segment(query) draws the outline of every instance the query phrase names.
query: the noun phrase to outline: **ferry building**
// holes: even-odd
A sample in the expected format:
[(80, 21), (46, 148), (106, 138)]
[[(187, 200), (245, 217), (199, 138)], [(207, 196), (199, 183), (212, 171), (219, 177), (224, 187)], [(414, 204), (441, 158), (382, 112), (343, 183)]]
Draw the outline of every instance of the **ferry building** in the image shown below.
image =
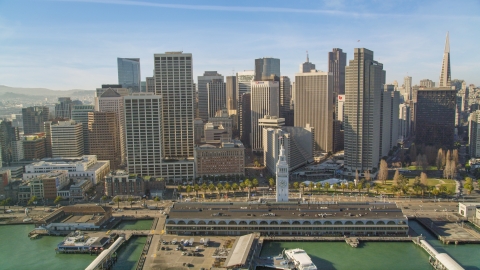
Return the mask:
[(262, 235), (295, 236), (332, 236), (351, 235), (380, 236), (385, 235), (408, 236), (408, 219), (395, 204), (387, 203), (320, 203), (279, 202), (257, 203), (235, 203), (231, 202), (217, 203), (185, 203), (175, 203), (166, 219), (166, 233), (182, 235), (243, 235), (259, 231)]

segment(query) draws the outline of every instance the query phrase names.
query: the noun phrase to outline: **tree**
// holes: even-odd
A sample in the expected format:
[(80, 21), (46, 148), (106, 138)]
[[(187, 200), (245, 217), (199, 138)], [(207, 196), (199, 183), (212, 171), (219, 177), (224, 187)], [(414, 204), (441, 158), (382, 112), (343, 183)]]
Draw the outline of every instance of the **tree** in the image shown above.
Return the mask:
[(6, 205), (8, 205), (10, 209), (10, 204), (12, 200), (9, 196), (8, 198), (7, 198), (4, 200)]
[(336, 189), (337, 190), (339, 186), (336, 182), (335, 184), (333, 184), (332, 188), (333, 188), (335, 193), (336, 193)]
[(197, 195), (195, 195), (197, 199), (198, 197), (198, 191), (200, 190), (200, 186), (197, 184), (196, 183), (193, 187), (193, 189), (196, 194)]
[(120, 209), (119, 204), (121, 200), (119, 196), (117, 196), (112, 200), (117, 203), (117, 207), (119, 210), (119, 207)]
[(437, 196), (441, 193), (440, 192), (439, 190), (435, 188), (435, 189), (432, 190), (432, 194), (436, 196)]
[(441, 147), (438, 151), (436, 161), (436, 166), (439, 171), (443, 166), (444, 162), (444, 153), (442, 148)]
[(378, 179), (384, 183), (382, 184), (385, 184), (388, 176), (388, 166), (387, 162), (383, 159), (381, 159), (380, 164), (380, 168), (378, 174)]
[(345, 183), (341, 183), (340, 188), (341, 188), (343, 193), (344, 193), (344, 191), (347, 187), (347, 185)]
[(327, 181), (324, 185), (325, 191), (326, 189), (327, 193), (330, 188), (330, 183), (328, 182)]
[(376, 194), (378, 194), (381, 187), (378, 183), (375, 183), (374, 186), (375, 191), (376, 189)]
[(189, 196), (189, 194), (192, 190), (192, 187), (189, 185), (187, 185), (186, 190), (187, 196)]
[[(63, 200), (64, 199), (60, 196), (57, 196), (55, 200), (54, 199), (54, 204), (58, 204), (59, 202)], [(104, 195), (101, 199), (103, 200), (101, 201), (104, 201), (104, 197), (107, 197), (108, 199), (108, 197)]]
[(364, 177), (367, 182), (371, 181), (371, 175), (369, 171), (367, 170), (365, 170), (364, 173)]
[(36, 197), (35, 195), (31, 197), (27, 203), (27, 205), (30, 205), (37, 201), (37, 195)]
[(301, 184), (300, 182), (300, 186), (302, 189), (302, 195), (304, 195), (304, 190), (306, 186), (306, 185), (303, 181)]
[(363, 184), (362, 183), (358, 183), (357, 186), (358, 193), (360, 193), (360, 192), (363, 188)]
[(247, 187), (248, 195), (248, 200), (250, 199), (250, 195), (252, 186), (252, 182), (248, 179), (247, 178), (244, 182), (246, 189)]
[(464, 189), (467, 190), (468, 194), (470, 194), (472, 190), (473, 192), (474, 188), (472, 183), (471, 183), (467, 183), (464, 185)]
[(459, 161), (458, 149), (454, 149), (452, 155), (452, 159), (455, 163), (455, 165), (457, 165)]
[(206, 183), (203, 183), (200, 188), (201, 188), (202, 192), (203, 190), (203, 196), (204, 194), (203, 198), (205, 199), (206, 192), (208, 189), (208, 187)]
[(231, 189), (231, 185), (227, 182), (224, 186), (224, 190), (225, 190), (227, 194), (228, 196), (228, 194)]
[(133, 204), (134, 198), (133, 197), (129, 197), (128, 200), (128, 202), (130, 203), (130, 207), (131, 209)]
[(6, 203), (7, 205), (6, 200), (2, 200), (1, 202), (0, 200), (0, 205), (4, 207), (4, 213), (5, 211), (6, 205)]
[(216, 190), (216, 188), (214, 184), (212, 183), (208, 185), (208, 188), (210, 192), (211, 195), (212, 193), (212, 192)]
[(298, 190), (300, 186), (301, 185), (297, 182), (294, 182), (293, 184), (293, 188), (296, 190)]
[(223, 186), (220, 182), (219, 182), (216, 187), (216, 188), (218, 192), (219, 197), (220, 195), (220, 194), (224, 187)]
[(275, 182), (274, 178), (269, 178), (268, 182), (269, 180), (269, 186), (273, 188), (275, 186)]
[(420, 181), (422, 185), (427, 186), (428, 186), (428, 177), (426, 173), (424, 172), (423, 171), (420, 175)]
[(359, 179), (359, 175), (358, 170), (356, 170), (355, 177), (355, 183), (358, 183)]
[(157, 196), (155, 197), (154, 198), (155, 203), (156, 201), (156, 205), (158, 208), (158, 203), (160, 200), (161, 199)]
[(235, 191), (239, 189), (239, 187), (237, 183), (233, 183), (232, 186), (233, 194), (235, 198), (236, 196), (236, 195)]
[(313, 189), (315, 185), (313, 182), (310, 182), (309, 185), (309, 190), (312, 195), (312, 193)]
[(180, 193), (182, 191), (183, 187), (182, 185), (178, 185), (177, 188), (178, 193)]
[(348, 185), (348, 189), (351, 191), (353, 191), (355, 187), (355, 184), (353, 182), (349, 182)]
[(369, 191), (371, 187), (371, 184), (370, 183), (366, 183), (365, 186), (365, 187), (367, 190), (367, 194), (369, 194)]
[(399, 181), (400, 175), (398, 168), (396, 171), (395, 169), (395, 172), (392, 183), (392, 186), (397, 186)]
[(257, 179), (255, 178), (253, 178), (252, 181), (252, 186), (256, 191), (257, 189), (257, 188), (259, 185), (259, 183)]
[[(423, 191), (423, 185), (422, 185), (420, 177), (416, 176), (413, 185), (413, 189), (418, 196), (419, 191), (420, 192)], [(423, 192), (422, 193), (423, 195)]]

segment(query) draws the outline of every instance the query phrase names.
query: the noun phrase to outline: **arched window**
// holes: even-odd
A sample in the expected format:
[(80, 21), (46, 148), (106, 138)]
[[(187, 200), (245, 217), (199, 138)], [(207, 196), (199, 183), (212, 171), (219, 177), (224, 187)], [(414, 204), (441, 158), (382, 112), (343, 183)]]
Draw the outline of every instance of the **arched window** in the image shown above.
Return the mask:
[(241, 221), (240, 220), (239, 225), (247, 225), (246, 221)]
[(347, 221), (346, 220), (345, 225), (353, 225), (353, 222), (351, 221)]
[(396, 225), (395, 221), (389, 221), (388, 220), (387, 225)]
[(368, 221), (367, 220), (366, 225), (374, 225), (374, 222), (372, 221)]
[(355, 225), (364, 225), (364, 222), (362, 221), (357, 221), (356, 220)]
[(305, 221), (304, 220), (303, 225), (311, 225), (311, 222), (309, 221)]
[(250, 223), (249, 221), (249, 225), (257, 225), (259, 224), (255, 221), (251, 221)]
[(344, 224), (340, 221), (335, 221), (334, 225), (342, 225)]
[[(314, 221), (314, 225), (320, 225), (323, 224), (319, 221)], [(330, 223), (331, 225), (331, 222)]]
[(197, 224), (192, 220), (190, 221), (188, 221), (188, 225), (192, 225)]
[(330, 221), (326, 221), (325, 220), (324, 225), (332, 225), (332, 222)]
[(177, 224), (180, 225), (185, 225), (186, 224), (185, 221), (181, 220), (180, 222), (179, 220)]
[(226, 222), (224, 221), (220, 221), (219, 220), (218, 225), (226, 225)]
[(271, 221), (270, 225), (278, 225), (278, 222), (276, 221)]
[(166, 223), (169, 224), (176, 224), (175, 221), (171, 220), (170, 220)]
[(208, 225), (216, 225), (216, 222), (214, 221), (210, 221), (209, 220)]
[(300, 222), (298, 221), (293, 221), (292, 225), (300, 225)]
[(289, 225), (291, 224), (287, 221), (283, 221), (282, 220), (281, 225)]
[(268, 222), (264, 221), (262, 221), (261, 220), (260, 225), (268, 225)]
[(198, 222), (198, 225), (205, 225), (206, 224), (205, 221), (202, 220)]
[(383, 221), (377, 221), (376, 225), (385, 225), (385, 222)]

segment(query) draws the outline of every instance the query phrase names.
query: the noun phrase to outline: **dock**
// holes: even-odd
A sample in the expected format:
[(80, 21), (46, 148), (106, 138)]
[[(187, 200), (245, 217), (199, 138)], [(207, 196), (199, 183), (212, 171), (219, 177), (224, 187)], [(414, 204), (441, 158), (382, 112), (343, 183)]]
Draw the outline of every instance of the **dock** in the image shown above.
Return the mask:
[(440, 253), (435, 250), (427, 241), (419, 237), (417, 239), (413, 241), (413, 242), (421, 247), (430, 255), (429, 258), (429, 262), (432, 266), (434, 269), (443, 270), (464, 270), (464, 268), (462, 267), (446, 253)]
[(33, 234), (29, 236), (31, 240), (37, 239), (41, 236), (38, 234)]
[(359, 239), (356, 237), (347, 237), (346, 239), (345, 237), (345, 242), (352, 247), (357, 248), (359, 244)]
[(465, 244), (469, 243), (480, 244), (480, 234), (474, 230), (466, 226), (461, 225), (461, 223), (454, 222), (444, 219), (416, 218), (417, 221), (422, 224), (425, 228), (431, 232), (444, 244)]

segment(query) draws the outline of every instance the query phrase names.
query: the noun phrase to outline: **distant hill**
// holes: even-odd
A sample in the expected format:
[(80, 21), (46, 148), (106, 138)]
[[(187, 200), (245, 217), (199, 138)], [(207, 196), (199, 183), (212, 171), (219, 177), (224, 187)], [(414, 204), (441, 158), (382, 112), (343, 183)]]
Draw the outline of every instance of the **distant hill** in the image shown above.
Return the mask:
[(0, 94), (10, 93), (22, 95), (37, 96), (65, 96), (70, 97), (77, 96), (94, 95), (94, 90), (83, 90), (79, 89), (65, 90), (54, 90), (43, 88), (28, 88), (12, 87), (0, 85)]

